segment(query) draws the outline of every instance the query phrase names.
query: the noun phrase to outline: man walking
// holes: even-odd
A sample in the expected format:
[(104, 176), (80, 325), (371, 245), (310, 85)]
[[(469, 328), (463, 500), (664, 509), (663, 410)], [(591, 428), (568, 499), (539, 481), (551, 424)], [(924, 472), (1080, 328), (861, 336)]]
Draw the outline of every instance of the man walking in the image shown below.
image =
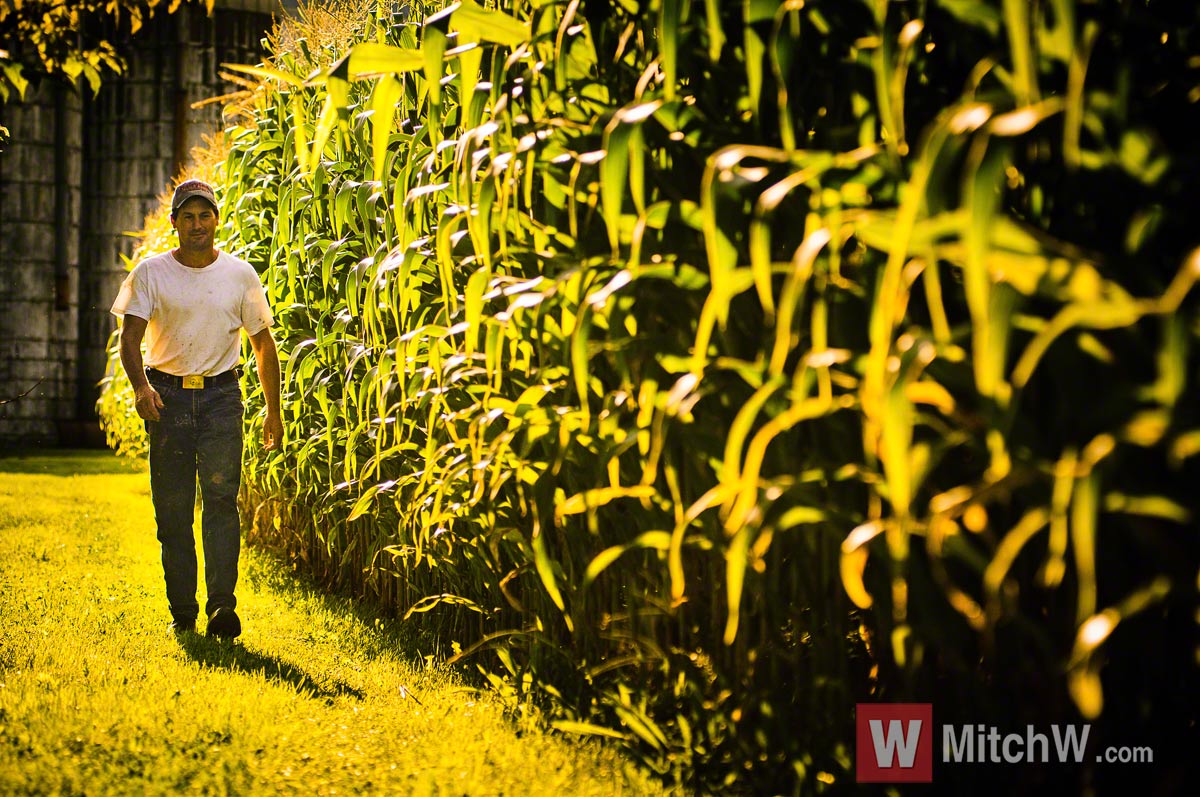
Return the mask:
[[(240, 544), (240, 522), (237, 503), (241, 472), (243, 407), (239, 379), (240, 330), (246, 330), (254, 353), (266, 401), (263, 443), (267, 450), (279, 448), (284, 440), (279, 401), (280, 365), (270, 326), (274, 323), (261, 282), (250, 264), (214, 247), (219, 212), (213, 188), (200, 180), (182, 182), (173, 193), (170, 218), (179, 240), (178, 249), (142, 260), (127, 276), (110, 311), (121, 319), (120, 358), (135, 392), (137, 413), (145, 420), (149, 439), (151, 488), (173, 631), (194, 631), (199, 609), (196, 597), (197, 565), (193, 527), (196, 482), (199, 476), (203, 508), (202, 532), (205, 560), (207, 634), (232, 639), (242, 632), (235, 599)], [(148, 347), (144, 363), (141, 348), (144, 336)]]

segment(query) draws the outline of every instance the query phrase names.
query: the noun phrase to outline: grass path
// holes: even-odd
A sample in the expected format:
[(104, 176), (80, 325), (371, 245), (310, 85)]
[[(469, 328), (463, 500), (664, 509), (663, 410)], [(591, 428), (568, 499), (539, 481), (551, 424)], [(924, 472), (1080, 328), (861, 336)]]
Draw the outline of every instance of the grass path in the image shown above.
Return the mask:
[(299, 584), (259, 551), (244, 550), (238, 603), (245, 630), (237, 644), (170, 634), (146, 473), (101, 452), (0, 457), (0, 795), (514, 795), (607, 795), (656, 793), (656, 788), (629, 764), (593, 746), (515, 726), (492, 697), (465, 688), (447, 671), (405, 658), (399, 627)]

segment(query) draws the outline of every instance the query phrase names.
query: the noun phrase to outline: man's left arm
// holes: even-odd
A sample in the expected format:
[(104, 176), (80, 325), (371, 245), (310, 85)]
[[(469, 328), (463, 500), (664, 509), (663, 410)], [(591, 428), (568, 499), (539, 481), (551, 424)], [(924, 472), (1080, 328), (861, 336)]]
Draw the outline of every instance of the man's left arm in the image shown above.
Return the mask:
[(282, 448), (284, 432), (280, 408), (281, 371), (277, 349), (269, 326), (248, 337), (256, 359), (258, 374), (263, 388), (267, 409), (267, 415), (263, 429), (263, 442), (265, 450), (274, 450)]

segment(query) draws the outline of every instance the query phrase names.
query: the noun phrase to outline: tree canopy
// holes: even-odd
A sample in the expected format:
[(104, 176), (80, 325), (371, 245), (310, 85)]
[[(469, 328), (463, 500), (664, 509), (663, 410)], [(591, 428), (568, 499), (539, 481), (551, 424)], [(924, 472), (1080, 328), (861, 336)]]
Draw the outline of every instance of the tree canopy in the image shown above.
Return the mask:
[(22, 96), (31, 80), (43, 76), (62, 76), (73, 82), (82, 76), (95, 92), (105, 71), (120, 73), (124, 67), (114, 39), (124, 33), (135, 34), (159, 8), (173, 14), (184, 2), (204, 3), (210, 13), (215, 0), (33, 0), (0, 0), (0, 101), (7, 101), (13, 91)]

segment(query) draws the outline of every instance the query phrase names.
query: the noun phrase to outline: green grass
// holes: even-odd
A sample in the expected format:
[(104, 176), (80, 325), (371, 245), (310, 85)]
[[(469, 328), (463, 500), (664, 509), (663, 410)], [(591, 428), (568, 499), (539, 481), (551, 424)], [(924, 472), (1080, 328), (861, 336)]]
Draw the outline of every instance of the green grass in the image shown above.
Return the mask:
[(179, 640), (169, 632), (146, 472), (105, 452), (0, 456), (0, 795), (104, 794), (275, 795), (392, 794), (435, 795), (548, 794), (603, 795), (656, 793), (660, 790), (633, 766), (593, 744), (543, 733), (533, 719), (514, 723), (496, 697), (466, 687), (454, 674), (405, 649), (403, 627), (297, 582), (274, 560), (256, 550), (244, 550), (239, 596), (245, 634), (234, 644), (190, 634)]

